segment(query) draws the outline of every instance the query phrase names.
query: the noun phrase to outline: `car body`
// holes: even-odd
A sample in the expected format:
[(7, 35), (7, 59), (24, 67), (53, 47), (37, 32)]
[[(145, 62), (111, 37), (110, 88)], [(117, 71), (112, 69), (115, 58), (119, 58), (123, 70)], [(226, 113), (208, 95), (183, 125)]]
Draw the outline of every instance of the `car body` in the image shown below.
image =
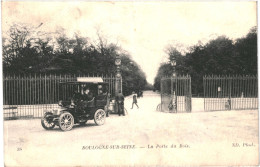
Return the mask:
[[(108, 84), (99, 79), (98, 81), (81, 80), (72, 82), (60, 82), (59, 85), (59, 108), (46, 111), (41, 121), (42, 126), (47, 130), (53, 129), (55, 126), (59, 126), (61, 130), (66, 131), (71, 130), (74, 124), (78, 124), (83, 125), (89, 120), (93, 120), (98, 125), (103, 125), (105, 122), (106, 116), (108, 116), (108, 108), (110, 100), (109, 94), (107, 90), (108, 90)], [(90, 100), (82, 100), (81, 98), (83, 95), (83, 89), (88, 87), (93, 94), (93, 98)], [(82, 107), (84, 102), (85, 106)]]

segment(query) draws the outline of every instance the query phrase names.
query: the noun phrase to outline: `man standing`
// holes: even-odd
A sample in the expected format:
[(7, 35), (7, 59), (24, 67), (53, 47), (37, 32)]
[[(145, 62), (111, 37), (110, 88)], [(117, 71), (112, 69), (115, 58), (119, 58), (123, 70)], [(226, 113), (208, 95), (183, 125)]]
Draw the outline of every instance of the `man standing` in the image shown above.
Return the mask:
[(116, 95), (116, 100), (118, 108), (118, 113), (120, 117), (122, 113), (123, 116), (125, 116), (124, 109), (124, 97), (122, 93), (121, 92), (120, 90), (117, 96)]

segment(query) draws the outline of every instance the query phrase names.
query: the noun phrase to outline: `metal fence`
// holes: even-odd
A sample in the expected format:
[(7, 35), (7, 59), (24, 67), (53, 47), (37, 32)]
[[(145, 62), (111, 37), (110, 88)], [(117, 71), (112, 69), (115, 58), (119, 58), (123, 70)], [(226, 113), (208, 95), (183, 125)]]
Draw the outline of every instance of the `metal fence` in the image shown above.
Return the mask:
[(190, 76), (179, 76), (175, 77), (163, 77), (161, 80), (161, 111), (168, 112), (191, 112), (192, 108), (191, 107), (191, 80)]
[(258, 82), (256, 76), (206, 76), (203, 78), (204, 96), (204, 111), (229, 110), (253, 109), (258, 109)]
[[(29, 75), (25, 76), (7, 75), (3, 77), (3, 97), (4, 117), (5, 119), (26, 118), (38, 118), (43, 116), (43, 111), (47, 109), (59, 107), (57, 104), (59, 100), (59, 82), (76, 81), (78, 77), (102, 77), (105, 82), (109, 83), (108, 91), (113, 97), (115, 94), (115, 85), (118, 79), (113, 76), (91, 75), (86, 75)], [(121, 85), (121, 77), (119, 82)]]

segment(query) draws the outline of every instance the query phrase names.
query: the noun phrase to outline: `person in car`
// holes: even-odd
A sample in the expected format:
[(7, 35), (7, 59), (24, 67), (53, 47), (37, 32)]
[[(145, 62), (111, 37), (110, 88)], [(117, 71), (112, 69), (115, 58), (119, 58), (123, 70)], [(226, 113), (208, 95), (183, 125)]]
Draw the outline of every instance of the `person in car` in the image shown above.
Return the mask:
[(94, 97), (93, 94), (88, 87), (86, 87), (83, 89), (83, 93), (84, 93), (82, 96), (78, 106), (80, 107), (78, 108), (82, 111), (85, 111), (89, 105), (89, 104), (88, 102), (92, 101)]
[(84, 93), (82, 97), (82, 100), (85, 101), (91, 101), (93, 98), (94, 97), (93, 94), (88, 87), (86, 87), (83, 89), (83, 93)]
[(72, 101), (75, 103), (78, 103), (81, 99), (81, 93), (77, 91), (79, 90), (75, 89), (71, 100)]

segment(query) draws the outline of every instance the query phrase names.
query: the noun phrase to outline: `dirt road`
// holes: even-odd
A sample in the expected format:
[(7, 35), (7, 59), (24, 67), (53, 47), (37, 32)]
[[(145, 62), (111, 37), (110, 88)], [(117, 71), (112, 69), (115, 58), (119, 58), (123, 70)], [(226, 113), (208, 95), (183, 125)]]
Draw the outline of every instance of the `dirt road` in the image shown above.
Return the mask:
[(256, 110), (205, 112), (187, 113), (175, 114), (158, 112), (154, 110), (160, 101), (160, 96), (152, 92), (144, 92), (144, 97), (138, 99), (139, 109), (135, 108), (131, 110), (131, 98), (126, 98), (125, 106), (129, 114), (124, 117), (122, 116), (113, 115), (107, 119), (105, 125), (101, 126), (95, 126), (94, 121), (90, 121), (84, 126), (75, 126), (71, 131), (65, 132), (60, 131), (58, 127), (51, 131), (47, 131), (42, 128), (39, 119), (6, 121), (4, 122), (5, 162), (6, 166), (52, 166), (56, 165), (61, 166), (66, 166), (121, 165), (199, 165), (221, 165), (225, 164), (234, 165), (253, 165), (258, 163), (258, 111)]

